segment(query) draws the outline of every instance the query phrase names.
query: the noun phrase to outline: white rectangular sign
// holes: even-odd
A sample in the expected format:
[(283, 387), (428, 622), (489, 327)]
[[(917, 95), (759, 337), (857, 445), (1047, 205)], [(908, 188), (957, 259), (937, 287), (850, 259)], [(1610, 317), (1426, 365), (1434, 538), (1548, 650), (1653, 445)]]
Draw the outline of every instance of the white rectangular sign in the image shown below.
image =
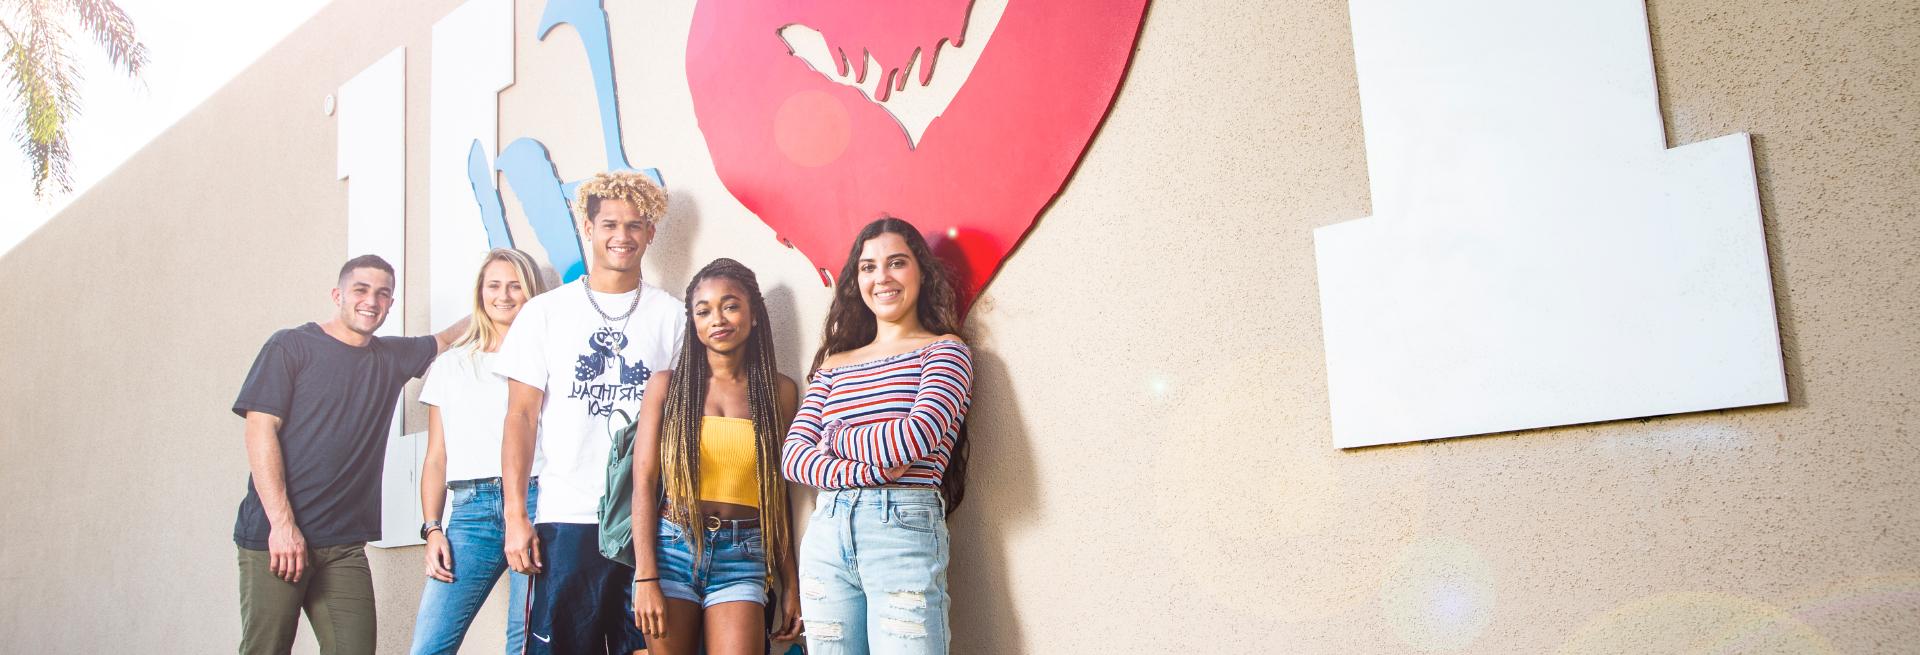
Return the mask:
[(1638, 0), (1543, 2), (1534, 0), (1352, 0), (1350, 5), (1374, 216), (1322, 227), (1315, 232), (1334, 442), (1342, 448), (1751, 405), (1785, 402), (1786, 392), (1750, 139), (1739, 133), (1668, 150), (1664, 139), (1644, 7)]

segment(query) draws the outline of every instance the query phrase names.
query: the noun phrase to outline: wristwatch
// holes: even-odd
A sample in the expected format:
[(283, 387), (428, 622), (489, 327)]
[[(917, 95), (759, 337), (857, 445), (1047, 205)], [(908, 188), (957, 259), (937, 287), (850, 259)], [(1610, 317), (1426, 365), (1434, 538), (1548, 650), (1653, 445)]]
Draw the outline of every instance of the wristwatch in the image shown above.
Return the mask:
[(435, 520), (423, 523), (419, 531), (420, 538), (424, 541), (432, 531), (439, 530), (443, 531), (443, 527), (440, 521)]

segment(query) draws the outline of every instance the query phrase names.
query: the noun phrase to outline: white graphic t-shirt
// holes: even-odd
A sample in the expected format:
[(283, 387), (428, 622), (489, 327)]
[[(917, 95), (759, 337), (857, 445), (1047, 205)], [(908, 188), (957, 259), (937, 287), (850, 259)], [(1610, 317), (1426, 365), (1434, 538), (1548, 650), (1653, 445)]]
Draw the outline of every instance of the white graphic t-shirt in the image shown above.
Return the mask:
[[(683, 303), (655, 286), (640, 284), (638, 307), (628, 319), (609, 321), (589, 303), (584, 278), (535, 297), (522, 309), (499, 352), (494, 371), (502, 376), (544, 390), (537, 450), (546, 458), (536, 512), (538, 523), (597, 523), (600, 500), (605, 491), (605, 471), (612, 435), (637, 416), (646, 382), (654, 371), (671, 369), (684, 333), (685, 315)], [(635, 295), (592, 293), (600, 309), (617, 318), (633, 305)]]
[[(449, 481), (495, 478), (501, 476), (501, 451), (503, 427), (507, 404), (507, 384), (494, 370), (498, 355), (467, 346), (449, 349), (437, 357), (425, 378), (419, 398), (419, 402), (440, 408), (446, 463), (445, 479)], [(530, 474), (537, 477), (542, 471), (545, 460), (537, 447)]]

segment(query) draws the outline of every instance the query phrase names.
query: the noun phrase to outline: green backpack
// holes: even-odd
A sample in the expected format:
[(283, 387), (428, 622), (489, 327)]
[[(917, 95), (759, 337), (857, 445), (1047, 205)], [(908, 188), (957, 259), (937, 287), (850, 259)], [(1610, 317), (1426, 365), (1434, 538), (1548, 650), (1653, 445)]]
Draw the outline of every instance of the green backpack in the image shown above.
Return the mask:
[(600, 501), (599, 515), (599, 543), (601, 553), (607, 558), (631, 567), (635, 565), (634, 552), (632, 546), (632, 500), (633, 486), (632, 463), (632, 447), (637, 424), (623, 410), (613, 410), (629, 421), (626, 426), (613, 434), (606, 469), (606, 490)]

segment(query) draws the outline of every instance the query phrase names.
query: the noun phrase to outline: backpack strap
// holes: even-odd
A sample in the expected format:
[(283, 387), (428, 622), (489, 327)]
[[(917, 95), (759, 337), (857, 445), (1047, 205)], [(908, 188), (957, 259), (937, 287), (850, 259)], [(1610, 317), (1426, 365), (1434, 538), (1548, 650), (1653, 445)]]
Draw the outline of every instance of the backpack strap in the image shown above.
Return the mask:
[(610, 440), (616, 451), (624, 453), (630, 451), (633, 437), (637, 423), (629, 413), (619, 409), (613, 409), (612, 412), (619, 415), (624, 422), (624, 427), (615, 430), (610, 416), (607, 424)]

